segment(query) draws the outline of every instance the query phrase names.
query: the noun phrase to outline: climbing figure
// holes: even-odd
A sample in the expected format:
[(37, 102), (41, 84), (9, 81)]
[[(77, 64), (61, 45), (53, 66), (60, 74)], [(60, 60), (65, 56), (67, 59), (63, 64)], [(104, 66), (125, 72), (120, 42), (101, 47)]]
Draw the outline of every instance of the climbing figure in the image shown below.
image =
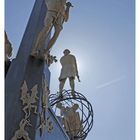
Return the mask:
[(79, 112), (77, 111), (79, 107), (79, 105), (78, 104), (74, 104), (71, 106), (66, 106), (66, 107), (59, 102), (60, 103), (57, 103), (56, 107), (60, 109), (60, 116), (58, 116), (61, 120), (63, 126), (68, 134), (72, 140), (73, 140), (76, 135), (80, 132), (82, 131), (83, 127), (81, 123), (80, 116)]
[(22, 103), (24, 106), (23, 110), (25, 114), (26, 118), (28, 118), (31, 114), (31, 110), (34, 109), (34, 113), (37, 114), (37, 105), (36, 104), (38, 99), (39, 99), (37, 95), (38, 94), (37, 87), (38, 85), (33, 86), (31, 90), (28, 89), (26, 81), (25, 80), (21, 88), (21, 98), (20, 98), (22, 101)]
[[(43, 58), (48, 55), (49, 51), (52, 47), (57, 39), (63, 27), (62, 27), (64, 22), (67, 22), (69, 17), (69, 11), (70, 7), (73, 7), (71, 3), (69, 2), (66, 3), (67, 0), (45, 0), (45, 1), (47, 7), (47, 11), (46, 16), (44, 22), (44, 26), (42, 30), (40, 32), (37, 38), (35, 45), (32, 50), (31, 55), (31, 56), (35, 57), (41, 54)], [(54, 26), (54, 33), (48, 44), (47, 48), (44, 51), (42, 48), (44, 44), (48, 34), (51, 30)]]
[(75, 76), (77, 76), (79, 83), (80, 81), (78, 72), (76, 60), (75, 56), (70, 54), (70, 50), (66, 49), (65, 49), (63, 53), (65, 54), (63, 55), (65, 56), (61, 57), (60, 62), (62, 66), (61, 73), (59, 79), (60, 83), (59, 85), (59, 89), (60, 97), (63, 97), (62, 93), (63, 89), (65, 83), (67, 78), (69, 78), (69, 81), (72, 92), (71, 93), (74, 98), (75, 96), (74, 92), (75, 90), (75, 84), (74, 79), (75, 81)]
[(26, 126), (32, 126), (30, 122), (30, 120), (24, 119), (23, 119), (20, 121), (19, 128), (15, 133), (14, 138), (13, 136), (11, 140), (17, 140), (21, 139), (22, 140), (23, 139), (27, 140), (31, 140), (29, 137), (29, 135), (27, 131), (25, 129)]

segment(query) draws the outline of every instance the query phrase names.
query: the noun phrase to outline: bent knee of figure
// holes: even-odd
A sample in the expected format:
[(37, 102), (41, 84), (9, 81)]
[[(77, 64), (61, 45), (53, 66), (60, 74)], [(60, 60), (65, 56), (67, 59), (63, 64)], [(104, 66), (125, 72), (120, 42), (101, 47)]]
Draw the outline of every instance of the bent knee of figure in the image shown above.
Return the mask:
[(62, 83), (66, 81), (66, 78), (61, 79), (63, 78), (59, 78), (59, 81), (62, 82)]
[(55, 32), (57, 33), (61, 32), (62, 28), (63, 29), (62, 25), (57, 24), (56, 26), (55, 24)]
[(51, 16), (46, 16), (44, 22), (44, 27), (49, 28), (53, 25), (53, 17)]

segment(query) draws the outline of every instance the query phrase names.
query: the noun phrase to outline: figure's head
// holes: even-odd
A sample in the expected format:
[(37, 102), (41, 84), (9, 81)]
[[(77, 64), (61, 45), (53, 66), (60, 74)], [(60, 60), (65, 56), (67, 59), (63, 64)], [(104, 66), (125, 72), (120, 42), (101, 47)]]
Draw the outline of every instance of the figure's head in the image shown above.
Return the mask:
[(66, 55), (70, 54), (70, 50), (66, 49), (63, 51), (64, 55)]
[(78, 104), (74, 104), (73, 107), (74, 110), (76, 111), (79, 107), (79, 105)]

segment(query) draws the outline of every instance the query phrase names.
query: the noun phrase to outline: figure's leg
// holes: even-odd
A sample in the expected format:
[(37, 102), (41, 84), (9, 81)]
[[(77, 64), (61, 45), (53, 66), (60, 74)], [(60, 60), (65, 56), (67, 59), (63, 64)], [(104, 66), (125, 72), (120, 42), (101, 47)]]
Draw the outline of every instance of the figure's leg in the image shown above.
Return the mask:
[[(26, 105), (23, 109), (23, 110), (25, 114), (25, 118), (28, 118), (29, 114), (27, 111), (28, 107)], [(29, 111), (29, 110), (28, 109), (28, 111)]]
[(45, 51), (46, 54), (52, 47), (56, 41), (62, 29), (60, 26), (61, 25), (56, 25), (55, 24), (54, 29), (55, 30), (53, 36), (50, 40), (48, 44), (48, 46)]
[(49, 26), (45, 27), (47, 26), (43, 27), (43, 28), (39, 34), (37, 38), (37, 40), (34, 47), (33, 48), (31, 54), (35, 55), (33, 54), (37, 55), (36, 54), (39, 49), (40, 51), (43, 46), (45, 42), (45, 40), (47, 36), (50, 29), (50, 27)]
[(32, 107), (34, 107), (34, 113), (37, 114), (38, 114), (37, 111), (37, 106), (33, 105)]
[(60, 80), (59, 89), (60, 94), (62, 95), (63, 88), (66, 81), (66, 78)]
[(75, 90), (75, 84), (74, 80), (75, 78), (74, 77), (70, 77), (69, 80), (70, 85), (72, 92), (71, 93), (74, 98), (75, 96), (74, 92)]
[(31, 54), (34, 55), (35, 54), (36, 56), (37, 51), (38, 51), (39, 49), (40, 51), (43, 46), (45, 42), (45, 40), (47, 36), (53, 25), (52, 23), (53, 21), (53, 16), (49, 15), (48, 14), (46, 20), (45, 18), (46, 22), (45, 25), (41, 31), (39, 32), (35, 45), (32, 50)]

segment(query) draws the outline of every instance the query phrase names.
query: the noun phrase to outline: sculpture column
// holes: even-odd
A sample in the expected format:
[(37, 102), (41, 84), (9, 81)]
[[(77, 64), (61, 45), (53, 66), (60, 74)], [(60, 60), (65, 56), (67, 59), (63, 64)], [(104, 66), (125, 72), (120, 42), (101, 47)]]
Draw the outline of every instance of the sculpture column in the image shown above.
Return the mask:
[[(65, 140), (69, 139), (68, 137), (59, 123), (56, 117), (50, 108), (47, 109), (47, 97), (50, 79), (50, 72), (45, 62), (37, 59), (31, 59), (30, 55), (32, 48), (35, 44), (36, 39), (38, 34), (42, 28), (44, 20), (47, 10), (44, 0), (36, 0), (35, 4), (34, 6), (28, 23), (22, 40), (20, 46), (17, 56), (13, 61), (10, 67), (6, 77), (5, 86), (5, 140), (16, 140), (21, 139), (30, 140), (55, 140), (57, 136), (60, 140)], [(46, 39), (46, 46), (49, 39), (49, 35)], [(20, 138), (20, 132), (23, 136)]]

